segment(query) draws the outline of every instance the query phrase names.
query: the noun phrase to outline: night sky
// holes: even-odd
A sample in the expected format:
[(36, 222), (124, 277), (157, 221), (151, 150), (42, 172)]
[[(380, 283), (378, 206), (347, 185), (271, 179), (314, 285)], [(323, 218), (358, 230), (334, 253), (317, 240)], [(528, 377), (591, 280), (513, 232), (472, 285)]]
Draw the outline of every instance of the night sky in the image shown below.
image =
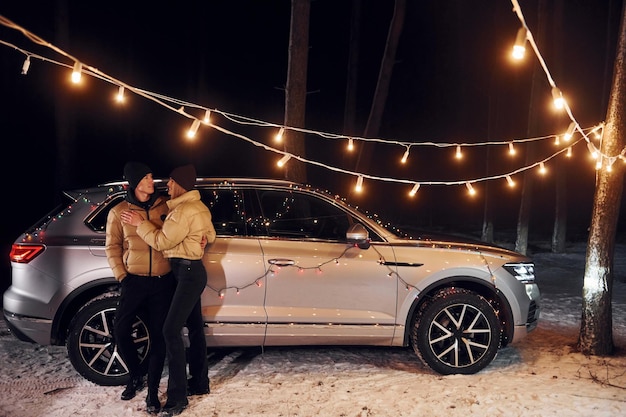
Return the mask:
[[(283, 121), (290, 11), (289, 0), (176, 1), (157, 6), (154, 1), (59, 1), (3, 2), (0, 14), (93, 67), (132, 86), (211, 108), (279, 125)], [(0, 122), (4, 146), (2, 167), (6, 183), (5, 200), (18, 215), (16, 221), (2, 222), (2, 245), (6, 249), (18, 234), (53, 207), (60, 189), (79, 188), (119, 179), (126, 160), (145, 160), (158, 176), (167, 177), (172, 167), (193, 161), (202, 176), (252, 176), (282, 178), (282, 172), (275, 168), (276, 155), (214, 130), (202, 127), (193, 145), (183, 139), (189, 120), (144, 98), (128, 94), (124, 106), (115, 105), (112, 98), (118, 87), (87, 76), (79, 89), (68, 84), (69, 69), (34, 59), (27, 75), (20, 74), (25, 55), (0, 44)], [(536, 132), (528, 132), (530, 89), (535, 57), (529, 49), (524, 63), (511, 65), (508, 56), (520, 24), (508, 0), (407, 1), (407, 13), (379, 138), (412, 142), (468, 142), (499, 141), (563, 133), (570, 120), (549, 110), (550, 90), (543, 71), (539, 73), (545, 105), (532, 110), (539, 113)], [(557, 0), (548, 0), (548, 42), (539, 48), (582, 128), (604, 121), (622, 0), (566, 0), (560, 19), (555, 19)], [(367, 181), (362, 196), (352, 193), (355, 177), (308, 166), (308, 183), (347, 197), (350, 202), (403, 224), (480, 231), (483, 213), (482, 183), (476, 186), (480, 195), (469, 199), (464, 186), (423, 186), (414, 200), (406, 197), (410, 185)], [(525, 150), (520, 146), (515, 161), (507, 160), (504, 147), (467, 149), (462, 164), (453, 159), (453, 149), (412, 148), (408, 164), (401, 166), (402, 147), (376, 144), (373, 159), (356, 167), (358, 153), (346, 154), (344, 143), (307, 135), (307, 157), (330, 165), (377, 176), (425, 181), (472, 179), (509, 171), (524, 165)], [(343, 135), (351, 0), (312, 0), (311, 12), (306, 129)], [(358, 136), (364, 131), (394, 4), (389, 0), (364, 0), (362, 7), (362, 38), (358, 87)], [(583, 144), (576, 147), (573, 158), (559, 168), (567, 170), (571, 231), (585, 230), (590, 217), (595, 172)], [(536, 182), (530, 233), (551, 235), (555, 189), (554, 174)], [(521, 190), (521, 175), (516, 189), (509, 190), (502, 179), (490, 185), (498, 206), (494, 217), (496, 230), (515, 230)], [(0, 26), (0, 39), (53, 59), (73, 64), (49, 49), (35, 45), (17, 31)], [(528, 24), (537, 40), (538, 20), (537, 1), (519, 0)], [(272, 130), (227, 124), (240, 133), (270, 145)], [(68, 149), (59, 153), (57, 142), (59, 134), (68, 139)], [(58, 130), (55, 114), (67, 121), (65, 130)], [(61, 175), (63, 157), (69, 166), (67, 175)], [(552, 154), (555, 149), (543, 146), (540, 155)]]

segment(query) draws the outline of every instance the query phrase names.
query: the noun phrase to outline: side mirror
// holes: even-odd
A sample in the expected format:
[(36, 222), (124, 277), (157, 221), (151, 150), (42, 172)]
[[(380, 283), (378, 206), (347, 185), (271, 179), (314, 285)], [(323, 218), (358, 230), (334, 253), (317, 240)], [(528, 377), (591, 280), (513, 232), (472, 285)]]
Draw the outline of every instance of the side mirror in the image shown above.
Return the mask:
[(369, 249), (370, 245), (369, 235), (367, 230), (362, 224), (356, 223), (351, 226), (346, 233), (346, 236), (348, 243), (357, 246), (361, 249)]

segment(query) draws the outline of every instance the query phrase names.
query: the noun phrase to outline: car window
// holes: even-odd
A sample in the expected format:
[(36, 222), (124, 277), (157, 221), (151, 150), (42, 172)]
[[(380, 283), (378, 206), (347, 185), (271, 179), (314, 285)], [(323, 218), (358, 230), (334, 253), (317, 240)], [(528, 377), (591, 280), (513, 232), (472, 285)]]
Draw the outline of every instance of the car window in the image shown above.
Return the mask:
[(87, 218), (85, 224), (93, 230), (97, 232), (105, 232), (108, 213), (113, 207), (123, 200), (124, 196), (123, 194), (119, 194), (106, 202), (101, 209), (97, 210), (93, 215)]
[(259, 190), (259, 200), (268, 235), (273, 237), (294, 238), (308, 238), (338, 241), (345, 241), (350, 222), (348, 214), (339, 208), (320, 198), (302, 193), (289, 191)]
[(201, 190), (201, 197), (203, 201), (211, 211), (213, 224), (217, 235), (230, 236), (241, 236), (246, 235), (246, 229), (244, 203), (244, 193), (239, 190)]

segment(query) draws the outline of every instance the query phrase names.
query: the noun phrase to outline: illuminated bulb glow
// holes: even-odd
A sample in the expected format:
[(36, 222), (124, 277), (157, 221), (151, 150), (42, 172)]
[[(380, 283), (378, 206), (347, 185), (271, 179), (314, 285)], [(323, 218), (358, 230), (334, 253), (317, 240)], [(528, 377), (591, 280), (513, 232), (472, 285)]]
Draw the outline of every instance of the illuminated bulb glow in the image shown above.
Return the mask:
[(576, 128), (576, 123), (572, 121), (569, 125), (567, 132), (564, 135), (564, 139), (566, 142), (571, 140), (572, 137)]
[(598, 153), (596, 148), (595, 147), (591, 142), (587, 142), (587, 146), (592, 158), (595, 159), (599, 158), (598, 157)]
[(545, 175), (547, 171), (547, 170), (545, 166), (544, 162), (541, 162), (539, 166), (539, 172), (541, 175)]
[(290, 155), (285, 155), (277, 162), (277, 166), (279, 167), (283, 167), (291, 157)]
[(523, 59), (525, 54), (525, 45), (527, 38), (527, 30), (523, 27), (518, 30), (516, 37), (516, 40), (513, 48), (512, 57), (517, 60)]
[(563, 97), (562, 93), (558, 87), (553, 87), (551, 91), (552, 92), (553, 102), (556, 109), (563, 109), (565, 105), (565, 101)]
[(569, 147), (568, 148), (566, 153), (566, 157), (568, 157), (568, 158), (572, 156), (572, 150), (571, 146)]
[(509, 142), (508, 147), (509, 145), (509, 154), (511, 155), (515, 155), (516, 153), (516, 151), (514, 147), (513, 142)]
[(463, 154), (462, 156), (461, 146), (457, 145), (456, 147), (456, 151), (455, 155), (456, 159), (462, 159)]
[(515, 185), (515, 183), (509, 175), (507, 175), (506, 178), (506, 180), (508, 184), (510, 187), (514, 187)]
[(276, 142), (282, 142), (283, 137), (284, 133), (284, 128), (281, 127), (278, 133), (276, 134), (275, 139)]
[(414, 185), (408, 195), (412, 197), (415, 196), (420, 187), (420, 185), (419, 183), (415, 183), (415, 185)]
[(409, 148), (407, 147), (406, 151), (405, 151), (401, 160), (401, 163), (405, 164), (407, 160), (409, 155)]
[(354, 149), (354, 142), (352, 138), (349, 138), (347, 147), (348, 151), (353, 151)]
[(475, 196), (476, 192), (471, 183), (468, 182), (465, 184), (468, 190), (468, 193), (473, 196), (474, 194)]
[(596, 163), (595, 168), (596, 170), (600, 170), (602, 167), (602, 160), (600, 159), (598, 159)]
[(23, 64), (21, 73), (22, 75), (26, 75), (28, 72), (30, 65), (31, 61), (30, 60), (30, 56), (27, 56)]
[(187, 136), (190, 140), (191, 139), (195, 137), (198, 130), (199, 129), (200, 121), (199, 119), (195, 119), (192, 123), (192, 124), (190, 128), (187, 132)]
[(81, 78), (82, 70), (82, 65), (81, 63), (77, 61), (74, 65), (73, 70), (71, 77), (72, 82), (76, 84), (80, 82)]
[(118, 90), (118, 92), (116, 96), (116, 101), (119, 103), (123, 103), (125, 99), (124, 94), (125, 90), (124, 86), (120, 86)]
[(363, 187), (362, 188), (364, 178), (362, 177), (364, 176), (359, 176), (356, 183), (355, 190), (357, 192), (361, 192)]
[(203, 123), (208, 125), (210, 122), (211, 112), (212, 111), (207, 109), (205, 113), (204, 120), (203, 118)]
[(602, 135), (603, 127), (603, 125), (601, 124), (592, 129), (590, 133), (591, 134), (593, 134), (595, 139), (600, 139)]
[(554, 144), (557, 146), (561, 145), (560, 144), (560, 139), (558, 135), (555, 136), (555, 140)]

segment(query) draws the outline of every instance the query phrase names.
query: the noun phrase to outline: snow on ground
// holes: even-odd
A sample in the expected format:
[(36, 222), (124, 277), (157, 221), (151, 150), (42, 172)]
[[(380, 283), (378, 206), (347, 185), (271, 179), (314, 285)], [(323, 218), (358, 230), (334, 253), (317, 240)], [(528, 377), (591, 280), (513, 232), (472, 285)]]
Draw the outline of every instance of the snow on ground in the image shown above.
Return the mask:
[[(246, 416), (335, 416), (339, 417), (408, 416), (588, 416), (626, 416), (626, 282), (614, 282), (613, 329), (617, 353), (610, 357), (587, 357), (575, 351), (581, 312), (581, 293), (585, 251), (583, 243), (568, 248), (568, 254), (535, 253), (539, 286), (542, 291), (542, 314), (539, 327), (521, 342), (503, 349), (491, 365), (476, 375), (441, 376), (433, 373), (421, 365), (411, 349), (391, 348), (322, 347), (250, 349), (221, 349), (210, 352), (211, 395), (191, 398), (189, 408), (181, 415), (191, 417)], [(118, 400), (123, 387), (104, 387), (93, 384), (79, 376), (70, 364), (64, 347), (46, 347), (17, 341), (6, 329), (6, 324), (0, 320), (0, 417), (145, 416), (145, 390), (129, 401)], [(614, 269), (619, 276), (626, 275), (626, 245), (619, 245)], [(160, 389), (163, 400), (166, 384), (165, 374)]]

